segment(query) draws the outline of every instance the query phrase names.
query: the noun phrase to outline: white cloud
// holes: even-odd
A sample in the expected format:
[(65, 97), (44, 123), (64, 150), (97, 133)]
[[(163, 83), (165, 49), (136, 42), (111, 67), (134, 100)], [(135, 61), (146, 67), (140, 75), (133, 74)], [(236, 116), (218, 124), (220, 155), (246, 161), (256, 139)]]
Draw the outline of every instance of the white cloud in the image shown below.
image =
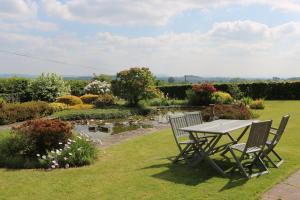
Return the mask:
[[(79, 75), (97, 73), (114, 73), (126, 67), (137, 66), (149, 66), (154, 73), (161, 74), (172, 74), (177, 75), (190, 74), (209, 76), (293, 76), (300, 73), (300, 69), (296, 67), (298, 65), (300, 48), (299, 44), (300, 38), (300, 23), (292, 22), (273, 27), (251, 21), (233, 21), (216, 23), (213, 28), (205, 33), (196, 32), (190, 33), (167, 33), (153, 37), (127, 37), (104, 32), (83, 39), (71, 34), (66, 33), (52, 37), (35, 37), (19, 33), (11, 34), (0, 34), (0, 42), (5, 49), (17, 49), (40, 58), (48, 58), (67, 62), (82, 66), (87, 66), (86, 68), (23, 58), (0, 54), (1, 65), (13, 72), (20, 72), (20, 65), (32, 73), (40, 73), (45, 71)], [(94, 71), (91, 67), (99, 69)]]
[(66, 20), (77, 21), (84, 23), (88, 23), (112, 25), (148, 25), (161, 26), (166, 24), (171, 18), (176, 16), (179, 14), (189, 10), (209, 10), (218, 7), (232, 5), (250, 5), (254, 4), (267, 6), (274, 10), (278, 10), (290, 12), (300, 12), (300, 4), (297, 3), (291, 0), (208, 0), (160, 0), (138, 0), (140, 1), (132, 0), (67, 0), (63, 2), (56, 0), (43, 0), (42, 4), (44, 8), (49, 15), (58, 17)]

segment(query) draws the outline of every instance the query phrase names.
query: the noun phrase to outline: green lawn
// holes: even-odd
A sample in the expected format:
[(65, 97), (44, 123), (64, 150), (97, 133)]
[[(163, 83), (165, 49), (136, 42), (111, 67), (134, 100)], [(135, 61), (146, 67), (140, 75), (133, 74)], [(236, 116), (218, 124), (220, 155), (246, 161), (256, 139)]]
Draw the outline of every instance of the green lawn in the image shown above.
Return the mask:
[(291, 114), (291, 119), (286, 132), (277, 151), (284, 157), (286, 161), (280, 169), (271, 168), (271, 173), (267, 175), (247, 181), (246, 179), (239, 179), (237, 174), (233, 174), (227, 178), (219, 177), (208, 165), (203, 165), (196, 168), (190, 168), (182, 164), (172, 165), (168, 159), (178, 153), (170, 130), (158, 132), (150, 135), (139, 137), (104, 150), (98, 160), (94, 165), (82, 168), (63, 170), (57, 170), (50, 172), (35, 170), (14, 170), (0, 169), (0, 199), (75, 199), (172, 199), (259, 199), (263, 192), (282, 180), (295, 171), (300, 168), (300, 161), (299, 146), (300, 136), (299, 132), (300, 128), (300, 101), (266, 101), (266, 110), (258, 112), (261, 114), (261, 119), (274, 119), (274, 125), (278, 124), (281, 116), (288, 113)]

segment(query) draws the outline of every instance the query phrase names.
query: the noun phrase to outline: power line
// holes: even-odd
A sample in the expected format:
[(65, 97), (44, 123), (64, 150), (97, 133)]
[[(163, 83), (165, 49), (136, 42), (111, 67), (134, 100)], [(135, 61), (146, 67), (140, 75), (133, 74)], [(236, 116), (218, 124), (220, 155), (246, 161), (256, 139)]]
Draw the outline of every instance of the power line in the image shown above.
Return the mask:
[(15, 52), (3, 50), (0, 49), (1, 54), (2, 53), (18, 56), (29, 58), (33, 59), (38, 60), (49, 62), (60, 64), (72, 66), (83, 68), (89, 68), (94, 70), (98, 70), (96, 68), (87, 66), (79, 65), (73, 63), (69, 63), (67, 62), (54, 59), (46, 58), (42, 58), (34, 56), (28, 54)]

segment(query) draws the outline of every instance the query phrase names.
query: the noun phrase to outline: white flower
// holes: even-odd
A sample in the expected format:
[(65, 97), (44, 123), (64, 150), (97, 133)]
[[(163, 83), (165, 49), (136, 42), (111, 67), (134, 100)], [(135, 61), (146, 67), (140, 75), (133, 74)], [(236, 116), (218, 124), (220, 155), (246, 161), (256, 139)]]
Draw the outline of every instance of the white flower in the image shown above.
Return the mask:
[(69, 168), (69, 164), (67, 164), (66, 163), (65, 168)]
[(40, 157), (40, 154), (36, 154), (37, 157)]
[(51, 169), (52, 167), (54, 170), (55, 166), (56, 165), (51, 165)]
[(51, 153), (55, 154), (54, 153), (56, 152), (52, 150)]
[(71, 156), (73, 154), (71, 153), (67, 153)]
[(43, 154), (42, 159), (46, 159), (47, 158), (45, 154), (44, 156)]
[(67, 160), (67, 157), (64, 157), (64, 160)]
[(82, 139), (80, 136), (77, 136), (77, 138)]
[(62, 145), (62, 142), (59, 142), (59, 145)]

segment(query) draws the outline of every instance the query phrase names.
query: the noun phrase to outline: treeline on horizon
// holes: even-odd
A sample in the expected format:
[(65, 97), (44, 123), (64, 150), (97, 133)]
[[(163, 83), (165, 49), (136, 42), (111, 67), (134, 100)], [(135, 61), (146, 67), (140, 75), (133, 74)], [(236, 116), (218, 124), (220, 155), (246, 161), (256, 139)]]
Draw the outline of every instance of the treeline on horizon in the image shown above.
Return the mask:
[[(300, 77), (282, 78), (277, 77), (267, 78), (241, 78), (235, 77), (237, 78), (223, 77), (203, 77), (192, 75), (185, 75), (183, 76), (156, 76), (156, 84), (157, 86), (168, 85), (188, 84), (199, 83), (216, 83), (214, 84), (223, 83), (234, 83), (238, 84), (243, 83), (249, 83), (270, 82), (289, 82), (300, 81)], [(64, 80), (80, 80), (84, 81), (99, 80), (110, 82), (110, 81), (115, 79), (115, 75), (102, 74), (96, 75), (98, 74), (94, 74), (91, 76), (63, 76)], [(0, 74), (0, 79), (19, 78), (34, 79), (38, 76), (33, 75), (19, 74)]]

